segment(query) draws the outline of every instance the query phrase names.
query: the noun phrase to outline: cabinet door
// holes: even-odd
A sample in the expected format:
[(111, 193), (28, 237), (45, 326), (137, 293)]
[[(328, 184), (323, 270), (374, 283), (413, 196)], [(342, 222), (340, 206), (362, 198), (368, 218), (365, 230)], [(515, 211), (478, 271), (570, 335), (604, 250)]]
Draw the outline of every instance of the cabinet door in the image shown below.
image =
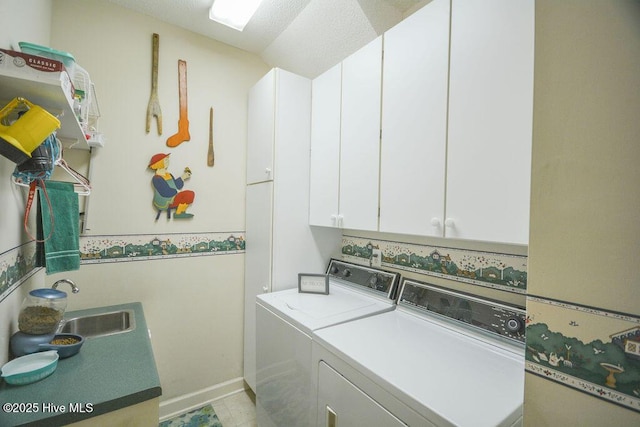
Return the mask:
[(255, 296), (270, 291), (271, 283), (272, 249), (272, 205), (273, 181), (246, 186), (246, 213), (245, 238), (251, 243), (246, 246), (245, 255), (244, 336), (244, 377), (251, 388), (255, 391), (256, 374), (255, 343)]
[(320, 360), (318, 374), (318, 415), (317, 426), (331, 426), (335, 427), (352, 426), (398, 427), (407, 425), (400, 420), (327, 364)]
[(447, 176), (447, 225), (444, 235), (458, 238), (526, 244), (528, 239), (533, 100), (534, 0), (513, 1), (509, 0), (454, 0), (452, 4), (449, 125)]
[(312, 110), (310, 168), (310, 204), (309, 221), (310, 225), (327, 226), (339, 226), (337, 218), (339, 211), (338, 203), (340, 170), (341, 94), (341, 75), (342, 65), (338, 64), (313, 80), (312, 85)]
[(254, 85), (249, 92), (248, 103), (247, 158), (247, 184), (271, 180), (273, 175), (274, 129), (275, 99), (275, 77), (276, 69), (273, 69)]
[(384, 34), (384, 62), (383, 85), (380, 204), (380, 231), (442, 237), (443, 233), (445, 170), (449, 36), (449, 19), (450, 9), (448, 0), (438, 0), (431, 2)]
[(343, 228), (377, 231), (378, 221), (378, 208), (381, 92), (382, 56), (382, 37), (377, 38), (342, 62), (342, 113), (339, 204)]

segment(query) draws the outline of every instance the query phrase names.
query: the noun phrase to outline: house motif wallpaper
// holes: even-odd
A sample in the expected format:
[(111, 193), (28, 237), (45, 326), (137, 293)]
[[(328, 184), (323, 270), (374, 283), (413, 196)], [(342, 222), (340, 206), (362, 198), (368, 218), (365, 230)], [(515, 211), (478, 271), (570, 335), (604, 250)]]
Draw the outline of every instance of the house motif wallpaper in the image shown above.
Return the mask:
[[(212, 232), (206, 233), (175, 234), (86, 236), (80, 236), (80, 248), (81, 264), (154, 260), (181, 257), (226, 255), (245, 253), (245, 232)], [(24, 281), (41, 268), (35, 266), (35, 257), (36, 247), (35, 242), (31, 241), (0, 254), (0, 302)]]
[(212, 233), (140, 235), (96, 236), (83, 236), (80, 240), (81, 261), (86, 264), (119, 261), (134, 261), (173, 257), (206, 256), (245, 252), (245, 241), (244, 232), (218, 232)]
[(467, 250), (362, 238), (344, 235), (342, 241), (342, 254), (344, 259), (360, 263), (370, 261), (375, 250), (380, 250), (382, 258), (382, 266), (419, 273), (501, 290), (511, 292), (525, 294), (527, 285), (527, 257), (499, 253)]
[(526, 370), (531, 373), (576, 389), (594, 396), (640, 412), (640, 318), (626, 314), (609, 312), (603, 310), (529, 296), (527, 300), (526, 355)]
[(37, 271), (35, 267), (35, 258), (36, 246), (33, 241), (12, 249), (0, 254), (0, 302), (25, 280)]

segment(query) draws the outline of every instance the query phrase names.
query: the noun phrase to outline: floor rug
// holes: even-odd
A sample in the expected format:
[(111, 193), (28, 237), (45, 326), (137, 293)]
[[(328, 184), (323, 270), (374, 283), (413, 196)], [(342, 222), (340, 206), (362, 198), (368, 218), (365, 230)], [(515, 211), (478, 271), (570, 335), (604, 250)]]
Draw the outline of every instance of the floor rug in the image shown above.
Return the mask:
[(208, 405), (201, 408), (185, 413), (164, 421), (159, 424), (159, 427), (223, 427), (217, 416), (212, 406)]

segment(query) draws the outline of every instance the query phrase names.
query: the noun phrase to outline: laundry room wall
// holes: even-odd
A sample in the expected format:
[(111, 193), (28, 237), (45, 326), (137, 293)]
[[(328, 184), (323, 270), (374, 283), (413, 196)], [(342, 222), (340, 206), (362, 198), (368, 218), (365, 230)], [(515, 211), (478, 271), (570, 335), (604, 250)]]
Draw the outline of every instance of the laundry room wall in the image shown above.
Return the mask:
[(570, 1), (536, 0), (534, 125), (529, 260), (528, 314), (524, 416), (525, 425), (538, 426), (576, 425), (587, 426), (618, 425), (640, 425), (640, 300), (638, 286), (637, 256), (640, 251), (640, 224), (637, 217), (640, 206), (640, 147), (638, 143), (640, 98), (640, 2), (622, 0), (607, 2), (574, 0)]
[[(30, 34), (20, 34), (20, 40), (43, 44), (72, 53), (80, 66), (88, 71), (95, 86), (100, 111), (99, 130), (106, 138), (105, 147), (94, 149), (92, 153), (70, 150), (65, 152), (80, 171), (89, 171), (92, 187), (85, 215), (86, 230), (80, 238), (81, 270), (47, 276), (41, 269), (36, 275), (37, 286), (49, 286), (59, 278), (71, 278), (80, 288), (80, 294), (70, 294), (68, 310), (138, 301), (143, 304), (163, 390), (162, 405), (180, 405), (181, 398), (194, 395), (208, 398), (242, 388), (242, 354), (244, 273), (244, 204), (247, 91), (270, 68), (256, 56), (107, 2), (95, 0), (53, 0), (52, 5), (50, 39), (29, 40)], [(187, 166), (193, 173), (184, 186), (195, 193), (195, 200), (186, 211), (194, 216), (188, 219), (168, 218), (164, 211), (156, 221), (151, 182), (153, 171), (147, 167), (152, 156), (159, 153), (170, 153), (169, 172), (179, 177)], [(158, 135), (154, 118), (149, 134), (145, 133), (145, 120), (151, 85), (152, 33), (160, 34), (158, 89), (163, 121), (162, 135)], [(188, 112), (190, 139), (173, 148), (166, 146), (166, 139), (178, 131), (178, 60), (187, 61)], [(214, 108), (214, 140), (215, 166), (207, 166), (210, 107)], [(1, 197), (11, 198), (11, 189), (6, 183), (11, 170), (3, 166), (6, 177), (0, 189)], [(20, 214), (13, 214), (11, 229), (16, 231), (20, 224)], [(13, 308), (22, 299), (13, 292), (9, 303)]]
[[(6, 362), (9, 357), (9, 337), (17, 327), (18, 310), (27, 288), (36, 286), (43, 281), (39, 275), (33, 275), (33, 268), (29, 261), (32, 257), (34, 246), (26, 243), (28, 239), (25, 234), (22, 226), (26, 194), (15, 189), (9, 178), (15, 167), (14, 163), (0, 155), (0, 206), (4, 206), (0, 219), (0, 326), (0, 363)], [(18, 41), (28, 37), (38, 44), (48, 45), (51, 26), (51, 0), (26, 0), (18, 2), (4, 0), (0, 2), (0, 48), (7, 49), (17, 45)], [(10, 100), (0, 100), (4, 103)]]

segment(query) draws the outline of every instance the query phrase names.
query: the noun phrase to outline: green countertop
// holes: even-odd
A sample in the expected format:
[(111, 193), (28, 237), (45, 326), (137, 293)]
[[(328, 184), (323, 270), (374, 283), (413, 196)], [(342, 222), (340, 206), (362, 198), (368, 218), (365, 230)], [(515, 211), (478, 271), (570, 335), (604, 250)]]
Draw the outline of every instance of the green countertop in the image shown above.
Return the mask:
[[(141, 302), (67, 312), (64, 317), (69, 318), (118, 310), (134, 310), (136, 328), (129, 332), (108, 336), (87, 338), (79, 353), (71, 357), (59, 360), (57, 368), (53, 374), (43, 380), (27, 385), (10, 385), (3, 381), (0, 384), (0, 402), (4, 405), (0, 412), (0, 426), (4, 427), (25, 425), (50, 427), (64, 425), (113, 411), (158, 397), (162, 392)], [(6, 411), (6, 403), (24, 403), (18, 412)], [(23, 412), (31, 407), (32, 412)]]

